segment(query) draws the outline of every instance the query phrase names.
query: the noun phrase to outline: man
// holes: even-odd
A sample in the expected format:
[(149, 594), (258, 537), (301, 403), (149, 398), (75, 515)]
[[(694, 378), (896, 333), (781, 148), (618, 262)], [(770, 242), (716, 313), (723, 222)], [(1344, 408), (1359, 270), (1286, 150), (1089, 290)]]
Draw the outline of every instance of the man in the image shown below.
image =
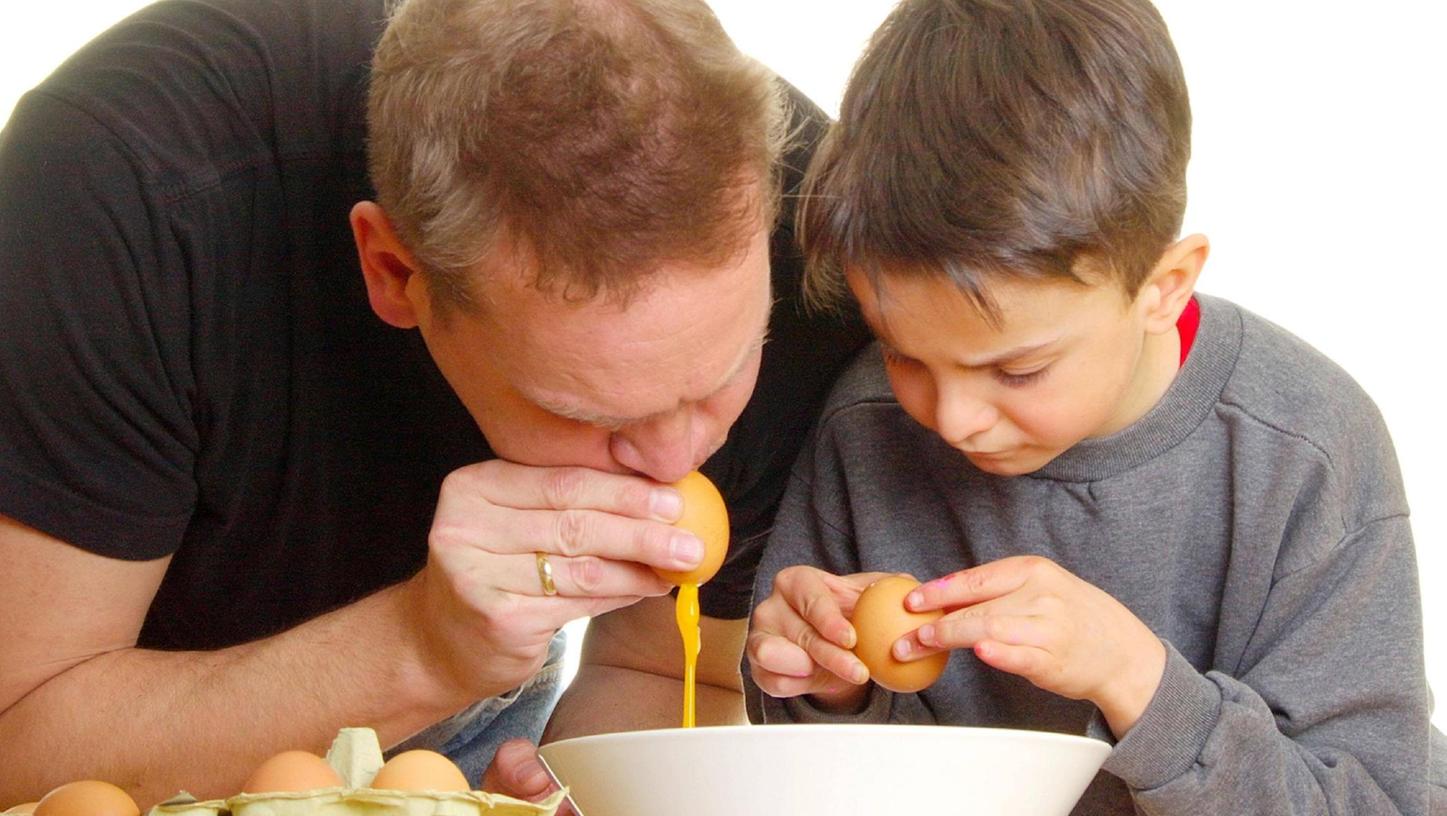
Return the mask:
[[(807, 149), (821, 117), (797, 98), (789, 124), (775, 79), (738, 53), (699, 2), (411, 0), (388, 21), (380, 0), (210, 0), (157, 4), (92, 42), (22, 102), (0, 142), (0, 516), (0, 618), (0, 742), (7, 746), (0, 802), (25, 801), (78, 776), (110, 779), (150, 803), (184, 788), (200, 796), (232, 794), (259, 760), (289, 747), (323, 750), (339, 725), (372, 725), (386, 746), (432, 745), (454, 755), (475, 782), (504, 738), (536, 739), (556, 693), (559, 626), (595, 614), (578, 681), (553, 720), (553, 735), (676, 723), (681, 656), (666, 588), (647, 567), (687, 568), (697, 542), (669, 525), (680, 509), (667, 483), (700, 466), (726, 492), (735, 533), (729, 564), (706, 588), (700, 722), (740, 720), (737, 667), (753, 567), (794, 453), (833, 374), (864, 339), (855, 325), (802, 315), (786, 198), (805, 155), (781, 152), (786, 133)], [(509, 793), (541, 794), (540, 768), (527, 741), (500, 754), (487, 782)]]

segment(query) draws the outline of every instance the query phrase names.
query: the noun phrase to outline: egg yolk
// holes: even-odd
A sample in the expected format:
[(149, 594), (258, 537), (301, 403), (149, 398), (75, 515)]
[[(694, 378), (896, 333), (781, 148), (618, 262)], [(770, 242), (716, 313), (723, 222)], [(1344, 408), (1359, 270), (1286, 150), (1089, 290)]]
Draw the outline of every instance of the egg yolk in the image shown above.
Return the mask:
[(676, 622), (683, 642), (684, 659), (683, 727), (690, 728), (696, 725), (696, 667), (701, 648), (700, 617), (698, 588), (718, 572), (726, 556), (729, 539), (729, 522), (727, 508), (719, 491), (707, 477), (696, 471), (671, 485), (681, 493), (684, 511), (675, 525), (692, 533), (704, 543), (705, 554), (699, 566), (687, 572), (655, 570), (660, 577), (679, 586), (675, 609)]

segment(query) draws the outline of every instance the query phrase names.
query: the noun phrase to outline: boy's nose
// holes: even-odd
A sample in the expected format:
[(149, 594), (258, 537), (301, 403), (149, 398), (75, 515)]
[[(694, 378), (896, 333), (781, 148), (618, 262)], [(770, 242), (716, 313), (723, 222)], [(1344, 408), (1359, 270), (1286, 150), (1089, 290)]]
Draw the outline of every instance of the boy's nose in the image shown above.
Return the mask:
[(989, 403), (966, 394), (950, 393), (941, 393), (936, 408), (936, 432), (953, 447), (968, 447), (971, 438), (993, 427), (999, 419), (999, 412)]
[(677, 410), (630, 425), (615, 432), (610, 443), (614, 459), (623, 466), (661, 482), (673, 482), (682, 478), (701, 464), (702, 441), (706, 430), (692, 406), (682, 406)]

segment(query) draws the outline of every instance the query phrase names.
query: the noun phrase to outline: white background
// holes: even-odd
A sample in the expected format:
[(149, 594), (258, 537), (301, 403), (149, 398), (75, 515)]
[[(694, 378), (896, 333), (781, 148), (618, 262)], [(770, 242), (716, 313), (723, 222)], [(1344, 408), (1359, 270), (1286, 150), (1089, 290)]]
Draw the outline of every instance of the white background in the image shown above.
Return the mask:
[[(1439, 693), (1447, 687), (1447, 562), (1447, 476), (1444, 471), (1442, 360), (1447, 263), (1442, 245), (1447, 180), (1442, 109), (1447, 93), (1447, 50), (1440, 47), (1445, 18), (1436, 3), (1390, 0), (1369, 4), (1299, 0), (1157, 0), (1180, 52), (1191, 89), (1195, 124), (1186, 230), (1208, 233), (1214, 246), (1200, 289), (1233, 299), (1303, 337), (1344, 366), (1375, 397), (1393, 433), (1407, 484), (1423, 584), (1429, 678)], [(742, 48), (778, 70), (833, 114), (853, 60), (893, 3), (883, 0), (714, 0), (714, 7)], [(78, 3), (14, 3), (0, 29), (0, 120), (7, 116), (16, 99), (88, 38), (144, 3), (133, 0), (84, 0)], [(1447, 705), (1433, 719), (1447, 728)]]

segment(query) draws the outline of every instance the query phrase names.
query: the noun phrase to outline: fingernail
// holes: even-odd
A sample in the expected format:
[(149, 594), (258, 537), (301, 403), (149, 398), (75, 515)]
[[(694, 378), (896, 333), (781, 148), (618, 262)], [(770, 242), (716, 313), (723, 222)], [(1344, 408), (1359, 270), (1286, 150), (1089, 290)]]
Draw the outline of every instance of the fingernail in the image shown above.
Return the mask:
[(918, 637), (921, 643), (929, 645), (934, 645), (934, 630), (932, 624), (926, 624), (918, 630)]
[(530, 776), (528, 782), (529, 792), (536, 792), (545, 789), (551, 785), (551, 779), (546, 772), (540, 769)]
[(860, 685), (869, 680), (869, 673), (866, 667), (861, 664), (856, 666), (851, 673), (851, 678), (855, 684)]
[(857, 634), (855, 630), (852, 626), (847, 626), (844, 632), (843, 643), (844, 648), (852, 650), (857, 643)]
[(911, 609), (915, 609), (924, 603), (924, 597), (922, 593), (918, 591), (911, 591), (906, 598), (906, 603)]
[(701, 563), (704, 553), (703, 543), (693, 535), (680, 532), (671, 537), (671, 554), (679, 564), (688, 568), (696, 567)]
[(909, 657), (911, 650), (911, 645), (906, 639), (902, 639), (895, 642), (892, 648), (892, 652), (894, 657), (899, 660), (904, 660)]
[(654, 515), (662, 520), (671, 522), (676, 520), (682, 515), (683, 503), (681, 495), (675, 490), (671, 488), (660, 488), (651, 491), (651, 510)]

